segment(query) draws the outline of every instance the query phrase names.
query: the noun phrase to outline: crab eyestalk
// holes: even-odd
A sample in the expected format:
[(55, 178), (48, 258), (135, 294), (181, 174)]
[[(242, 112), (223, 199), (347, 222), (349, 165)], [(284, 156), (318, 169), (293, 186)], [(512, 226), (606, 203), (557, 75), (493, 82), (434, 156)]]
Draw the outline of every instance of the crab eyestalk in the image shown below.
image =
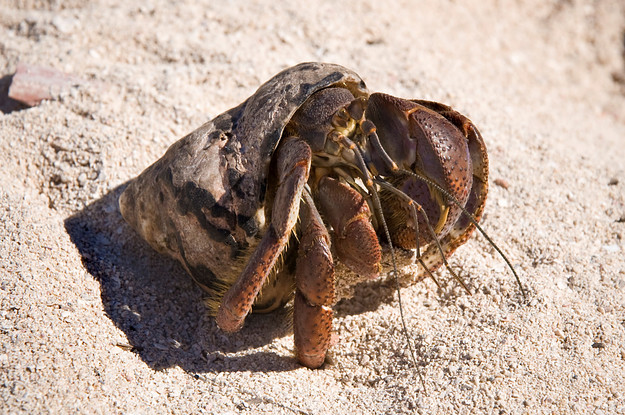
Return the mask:
[[(461, 208), (448, 202), (447, 198), (436, 189), (408, 172), (418, 173), (432, 180), (447, 191), (464, 206), (468, 199), (473, 180), (471, 159), (466, 138), (458, 128), (439, 113), (416, 102), (379, 93), (375, 93), (370, 96), (365, 117), (375, 125), (380, 148), (372, 140), (368, 140), (368, 163), (386, 180), (421, 206), (433, 227), (437, 237), (442, 239), (449, 231), (462, 213)], [(381, 191), (380, 195), (383, 201), (384, 213), (395, 243), (404, 248), (413, 248), (417, 245), (415, 229), (419, 229), (420, 244), (431, 243), (433, 236), (427, 229), (424, 217), (419, 216), (419, 223), (415, 225), (410, 209), (404, 202), (388, 191)], [(392, 162), (397, 166), (397, 170), (392, 167)]]

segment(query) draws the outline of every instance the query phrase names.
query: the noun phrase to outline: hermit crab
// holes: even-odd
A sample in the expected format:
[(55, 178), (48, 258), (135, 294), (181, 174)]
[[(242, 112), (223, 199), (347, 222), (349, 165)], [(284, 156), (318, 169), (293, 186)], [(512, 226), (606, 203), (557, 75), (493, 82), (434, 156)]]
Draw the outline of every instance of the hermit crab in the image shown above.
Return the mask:
[(335, 268), (339, 263), (364, 280), (378, 276), (383, 268), (383, 246), (389, 247), (396, 273), (395, 252), (412, 250), (423, 273), (431, 274), (471, 235), (482, 215), (488, 187), (488, 157), (482, 137), (470, 120), (446, 105), (430, 101), (402, 99), (379, 93), (369, 93), (357, 73), (335, 64), (305, 63), (284, 70), (265, 83), (247, 101), (223, 113), (172, 145), (163, 157), (130, 182), (118, 200), (124, 219), (156, 250), (177, 259), (197, 283), (210, 294), (218, 326), (229, 333), (240, 329), (249, 311), (269, 312), (292, 300), (295, 351), (299, 362), (313, 369), (322, 365), (332, 338), (332, 307), (338, 299)]

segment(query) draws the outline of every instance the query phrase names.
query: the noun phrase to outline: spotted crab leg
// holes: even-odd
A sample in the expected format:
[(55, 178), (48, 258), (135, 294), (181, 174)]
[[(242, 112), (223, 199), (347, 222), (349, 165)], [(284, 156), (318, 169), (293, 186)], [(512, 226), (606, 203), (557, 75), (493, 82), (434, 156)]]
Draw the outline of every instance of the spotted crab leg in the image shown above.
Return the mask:
[(298, 218), (301, 196), (309, 175), (312, 155), (311, 150), (307, 143), (297, 137), (287, 137), (276, 151), (277, 155), (278, 186), (273, 204), (271, 221), (266, 232), (239, 277), (226, 293), (217, 312), (216, 320), (219, 327), (227, 332), (234, 332), (240, 329), (259, 292), (287, 243)]
[(371, 278), (377, 277), (380, 272), (381, 250), (376, 233), (371, 223), (371, 213), (364, 197), (357, 191), (349, 186), (335, 179), (329, 177), (325, 177), (320, 180), (318, 198), (321, 210), (333, 230), (336, 252), (340, 260), (354, 273)]
[(310, 194), (305, 190), (303, 194), (303, 201), (300, 209), (301, 233), (296, 266), (296, 293), (294, 301), (294, 340), (297, 358), (301, 364), (311, 368), (316, 368), (322, 365), (325, 359), (326, 353), (331, 344), (333, 312), (331, 308), (335, 299), (334, 272), (334, 265), (330, 247), (331, 242), (326, 228), (317, 210)]
[[(334, 267), (330, 250), (330, 237), (310, 195), (306, 190), (303, 194), (304, 203), (300, 209), (301, 235), (296, 270), (297, 290), (294, 309), (294, 333), (297, 357), (301, 363), (309, 367), (319, 367), (324, 361), (327, 350), (331, 344), (332, 324), (332, 306), (335, 300), (334, 283)], [(333, 230), (336, 251), (341, 261), (354, 272), (373, 278), (380, 274), (381, 251), (376, 233), (370, 221), (371, 214), (367, 203), (363, 196), (355, 190), (333, 178), (323, 177), (318, 184), (318, 198), (320, 207)]]

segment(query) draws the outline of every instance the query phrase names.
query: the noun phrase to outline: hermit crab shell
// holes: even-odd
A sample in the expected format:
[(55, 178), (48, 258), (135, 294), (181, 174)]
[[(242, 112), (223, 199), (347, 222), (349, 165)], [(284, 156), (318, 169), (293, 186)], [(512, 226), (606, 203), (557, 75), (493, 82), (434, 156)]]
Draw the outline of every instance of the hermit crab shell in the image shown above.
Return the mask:
[[(171, 146), (165, 155), (128, 184), (119, 200), (120, 210), (125, 220), (157, 251), (177, 259), (198, 284), (208, 291), (220, 290), (218, 285), (236, 278), (265, 229), (267, 177), (272, 156), (282, 136), (285, 126), (299, 107), (315, 92), (331, 86), (347, 88), (357, 97), (369, 95), (364, 82), (354, 71), (335, 64), (304, 63), (282, 71), (264, 84), (246, 101), (216, 117)], [(342, 278), (346, 290), (356, 282)], [(338, 268), (337, 279), (347, 272)]]

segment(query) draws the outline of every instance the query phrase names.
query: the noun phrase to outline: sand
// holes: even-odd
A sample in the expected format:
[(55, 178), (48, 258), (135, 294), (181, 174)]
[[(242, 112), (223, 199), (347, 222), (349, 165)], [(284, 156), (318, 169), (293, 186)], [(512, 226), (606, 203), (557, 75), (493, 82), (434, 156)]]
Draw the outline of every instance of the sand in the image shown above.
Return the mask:
[[(358, 2), (192, 1), (177, 2), (1, 0), (0, 5), (0, 313), (0, 413), (281, 413), (285, 414), (366, 413), (625, 413), (625, 5), (621, 0), (572, 1), (363, 1)], [(449, 103), (472, 119), (485, 136), (491, 163), (491, 185), (483, 226), (511, 260), (529, 294), (525, 302), (504, 263), (482, 236), (474, 236), (450, 260), (473, 291), (470, 296), (442, 270), (437, 275), (444, 287), (440, 291), (430, 279), (401, 289), (404, 312), (426, 385), (424, 391), (410, 359), (399, 320), (397, 294), (390, 283), (373, 283), (337, 306), (335, 326), (340, 339), (323, 370), (308, 370), (295, 362), (287, 312), (251, 316), (242, 331), (226, 336), (204, 310), (203, 294), (176, 263), (153, 252), (121, 219), (116, 200), (125, 183), (158, 158), (172, 142), (249, 96), (264, 81), (282, 69), (305, 60), (341, 63), (362, 75), (371, 90)], [(7, 99), (7, 88), (19, 62), (51, 67), (85, 80), (30, 109)]]

